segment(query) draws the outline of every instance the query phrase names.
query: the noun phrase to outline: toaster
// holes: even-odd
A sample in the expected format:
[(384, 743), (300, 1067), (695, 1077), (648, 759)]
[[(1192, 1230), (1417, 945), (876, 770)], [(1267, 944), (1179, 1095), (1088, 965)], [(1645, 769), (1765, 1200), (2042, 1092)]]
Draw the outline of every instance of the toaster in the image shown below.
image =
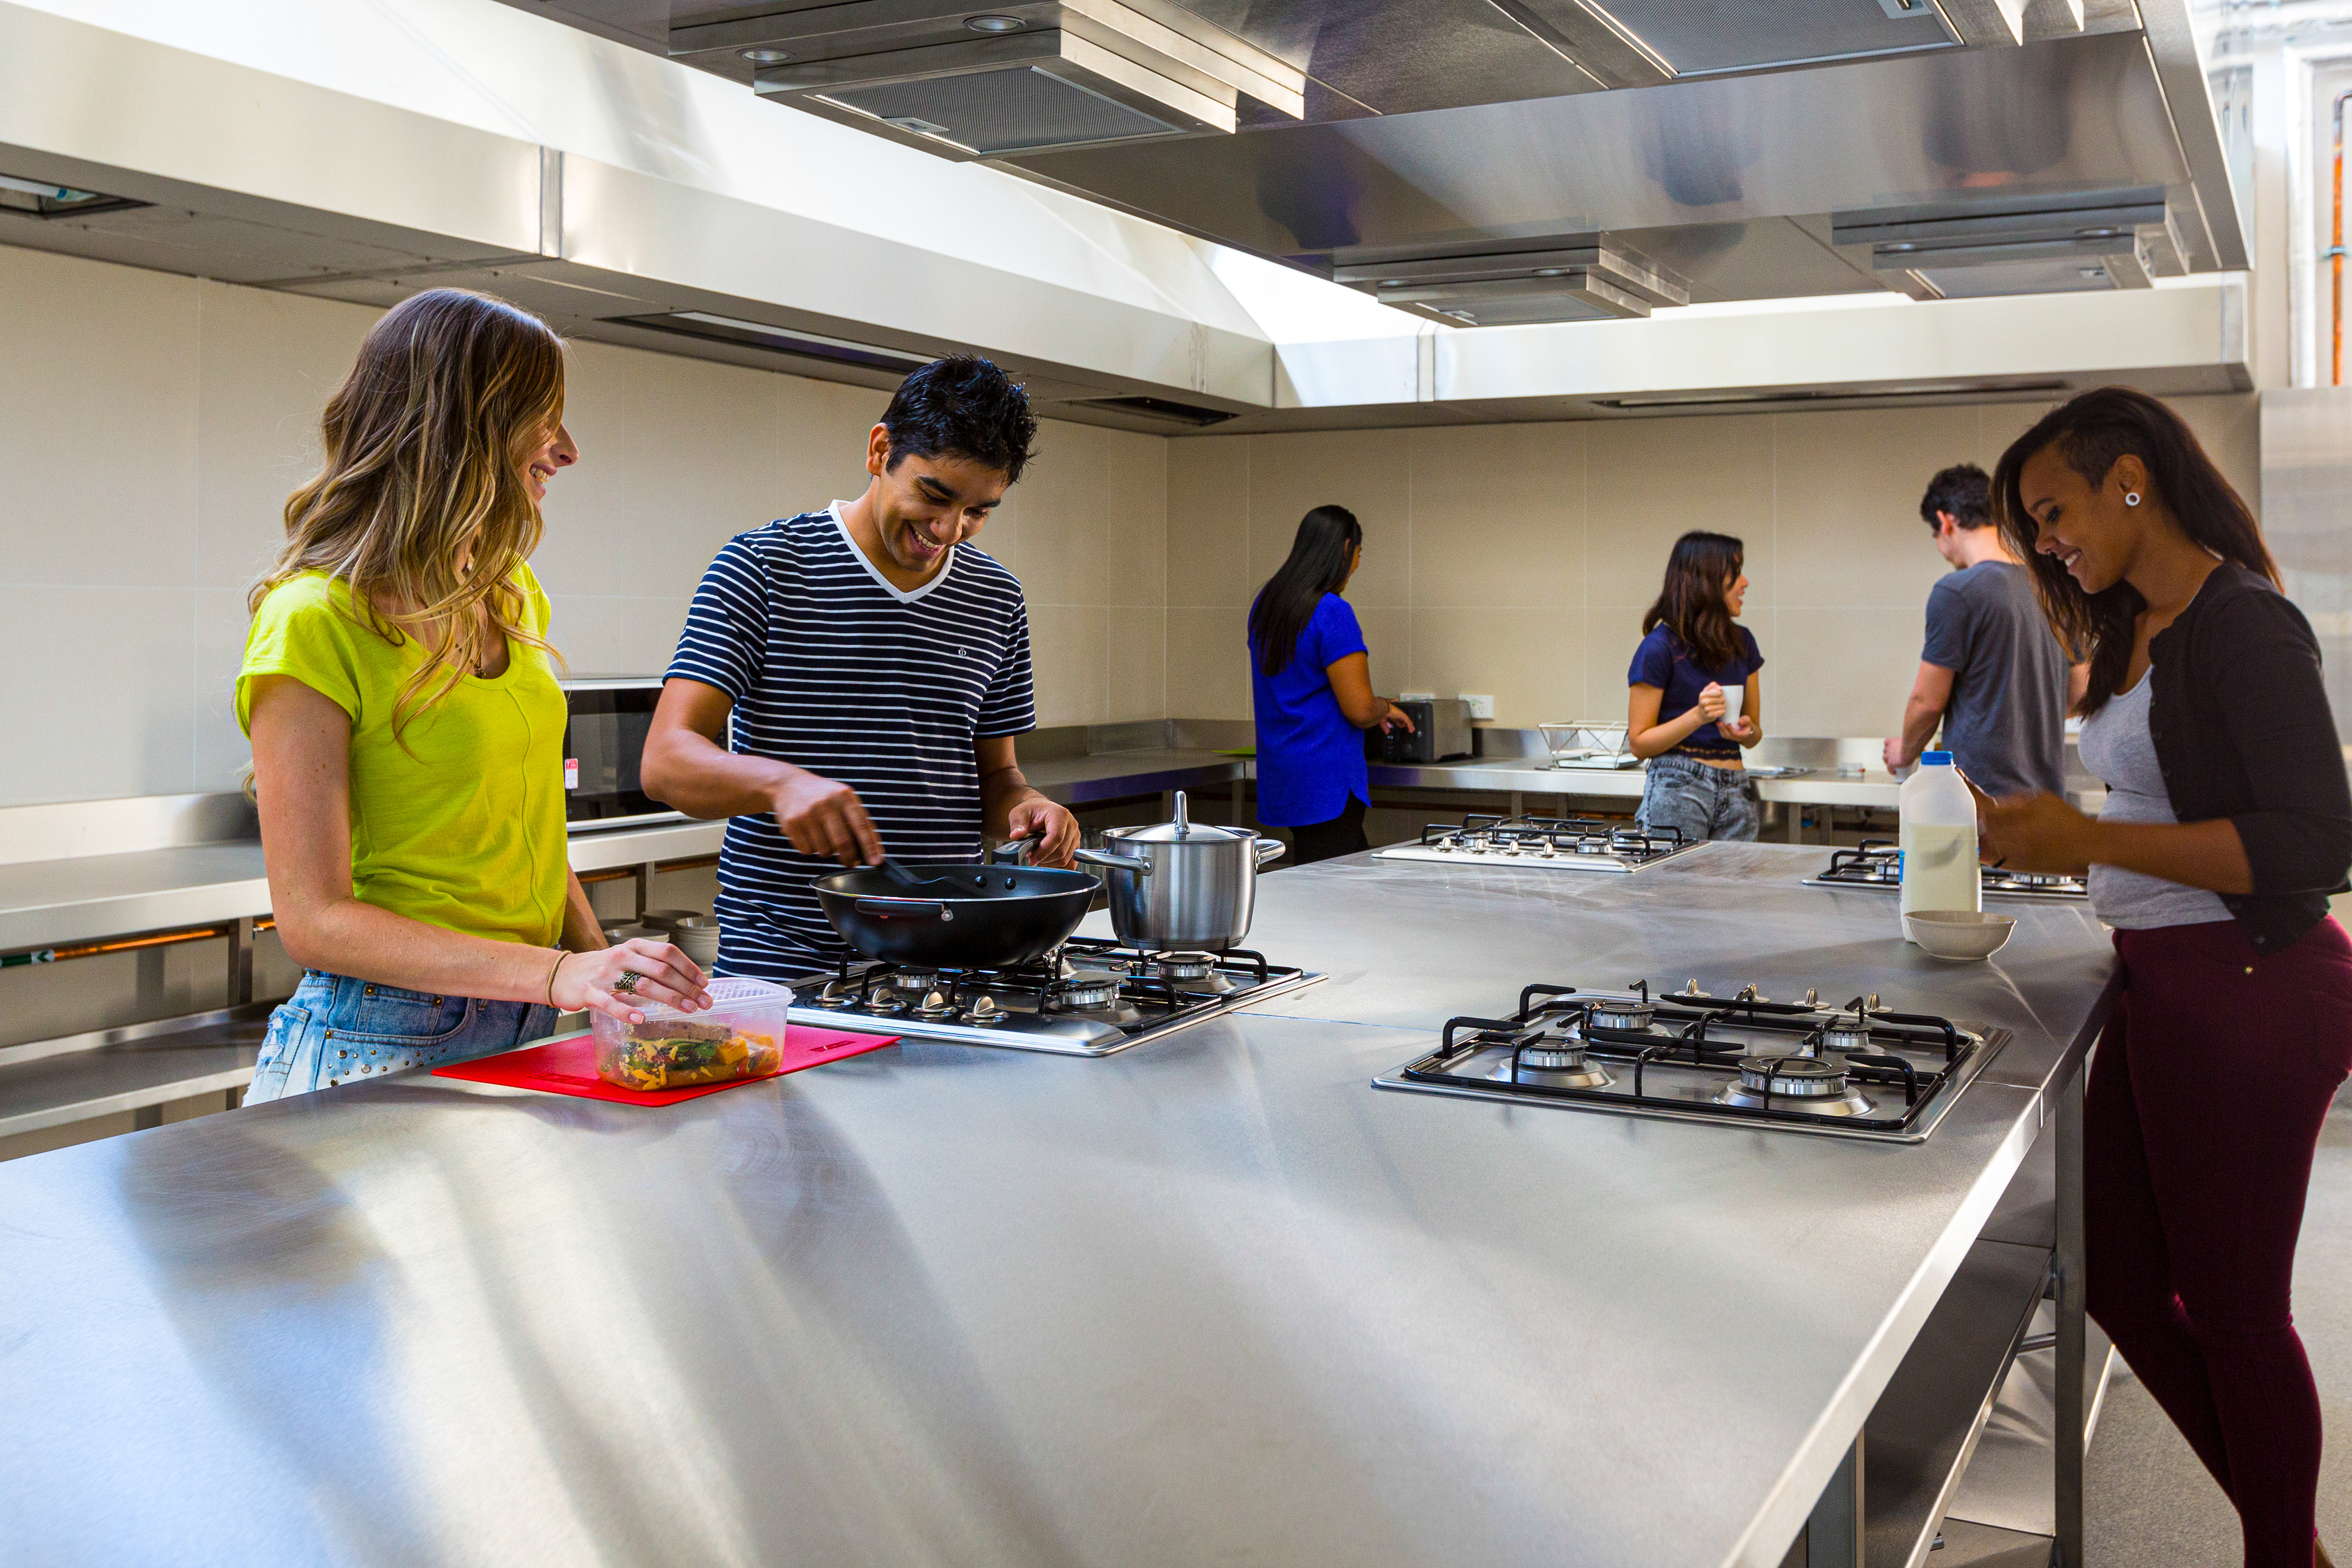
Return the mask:
[(1471, 757), (1475, 748), (1468, 704), (1460, 698), (1437, 699), (1400, 701), (1396, 706), (1411, 717), (1416, 728), (1409, 733), (1400, 728), (1385, 731), (1376, 727), (1365, 732), (1367, 758), (1372, 762), (1401, 765), (1423, 764)]

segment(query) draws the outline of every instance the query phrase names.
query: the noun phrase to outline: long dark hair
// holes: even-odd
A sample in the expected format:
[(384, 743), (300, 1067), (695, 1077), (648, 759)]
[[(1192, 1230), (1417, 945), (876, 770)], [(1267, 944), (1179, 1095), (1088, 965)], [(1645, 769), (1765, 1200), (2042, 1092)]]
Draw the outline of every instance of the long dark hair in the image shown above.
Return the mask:
[(1663, 623), (1706, 668), (1719, 668), (1730, 663), (1741, 651), (1725, 592), (1744, 563), (1744, 542), (1736, 537), (1695, 529), (1683, 535), (1675, 544), (1667, 565), (1661, 594), (1644, 616), (1642, 626), (1643, 636)]
[(2252, 514), (2179, 416), (2157, 398), (2131, 388), (2107, 387), (2083, 393), (2048, 413), (2008, 447), (1996, 470), (1992, 488), (2000, 528), (2011, 547), (2032, 570), (2044, 612), (2074, 658), (2089, 657), (2088, 681), (2079, 713), (2095, 714), (2122, 690), (2136, 637), (2136, 621), (2147, 602), (2133, 585), (2122, 580), (2095, 594), (2088, 594), (2055, 559), (2037, 552), (2040, 522), (2024, 509), (2021, 477), (2026, 462), (2054, 444), (2069, 469), (2095, 486), (2102, 485), (2120, 457), (2135, 455), (2147, 469), (2150, 498), (2167, 507), (2191, 540), (2221, 558), (2279, 583), (2279, 573)]
[(1291, 662), (1300, 638), (1324, 594), (1337, 591), (1348, 580), (1362, 540), (1362, 528), (1355, 514), (1341, 506), (1327, 505), (1311, 509), (1300, 523), (1288, 558), (1263, 587), (1253, 604), (1248, 622), (1249, 640), (1259, 668), (1269, 678), (1279, 675)]

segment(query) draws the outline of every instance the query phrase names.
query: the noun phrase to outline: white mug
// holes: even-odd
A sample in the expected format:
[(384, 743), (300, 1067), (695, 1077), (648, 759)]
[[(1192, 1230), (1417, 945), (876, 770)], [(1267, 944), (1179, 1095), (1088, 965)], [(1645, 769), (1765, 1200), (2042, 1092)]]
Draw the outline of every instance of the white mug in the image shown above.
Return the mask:
[(1735, 727), (1741, 716), (1744, 702), (1744, 684), (1738, 685), (1725, 685), (1719, 686), (1725, 704), (1725, 711), (1717, 724), (1726, 734)]

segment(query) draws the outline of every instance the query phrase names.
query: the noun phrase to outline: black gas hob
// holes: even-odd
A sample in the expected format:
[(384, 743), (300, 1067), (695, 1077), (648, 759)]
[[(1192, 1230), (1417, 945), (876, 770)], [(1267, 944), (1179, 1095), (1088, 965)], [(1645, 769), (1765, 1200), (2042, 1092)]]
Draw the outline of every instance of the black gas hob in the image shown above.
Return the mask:
[(1104, 1056), (1320, 979), (1322, 975), (1270, 963), (1255, 951), (1146, 953), (1094, 938), (1072, 938), (1037, 963), (1003, 970), (920, 970), (882, 962), (845, 959), (833, 971), (795, 977), (791, 1020), (810, 1026), (1070, 1055)]
[[(1805, 881), (1807, 885), (1863, 888), (1894, 891), (1900, 889), (1900, 847), (1889, 841), (1865, 840), (1856, 847), (1834, 851), (1828, 867)], [(2021, 873), (1996, 866), (1980, 867), (1983, 895), (2015, 898), (2082, 900), (2088, 896), (2087, 882), (2083, 876)]]
[(1374, 1081), (1378, 1087), (1558, 1107), (1895, 1142), (1921, 1143), (2007, 1039), (2007, 1033), (1885, 1007), (1874, 995), (1825, 1006), (1813, 990), (1799, 1002), (1773, 1002), (1749, 987), (1728, 998), (1705, 994), (1694, 979), (1685, 991), (1653, 998), (1646, 980), (1615, 994), (1540, 983), (1522, 989), (1516, 1010), (1500, 1017), (1453, 1018), (1420, 1056)]

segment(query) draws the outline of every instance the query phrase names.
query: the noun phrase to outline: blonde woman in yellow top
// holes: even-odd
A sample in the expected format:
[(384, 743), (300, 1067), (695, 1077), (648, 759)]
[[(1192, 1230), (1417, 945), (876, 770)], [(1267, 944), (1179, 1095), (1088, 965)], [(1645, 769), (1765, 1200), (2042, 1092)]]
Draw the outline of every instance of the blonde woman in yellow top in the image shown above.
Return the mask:
[(236, 697), (248, 736), (277, 928), (305, 974), (294, 996), (272, 1014), (247, 1103), (506, 1049), (550, 1031), (559, 1011), (588, 1008), (635, 1022), (638, 998), (694, 1009), (709, 1004), (703, 974), (675, 946), (639, 939), (608, 949), (566, 853), (562, 745), (567, 708), (553, 674), (548, 601), (525, 559), (539, 541), (546, 482), (579, 455), (563, 425), (562, 343), (538, 318), (478, 293), (440, 288), (413, 297), (379, 320), (322, 417), (323, 470), (288, 501), (286, 551), (252, 597), (253, 618)]

